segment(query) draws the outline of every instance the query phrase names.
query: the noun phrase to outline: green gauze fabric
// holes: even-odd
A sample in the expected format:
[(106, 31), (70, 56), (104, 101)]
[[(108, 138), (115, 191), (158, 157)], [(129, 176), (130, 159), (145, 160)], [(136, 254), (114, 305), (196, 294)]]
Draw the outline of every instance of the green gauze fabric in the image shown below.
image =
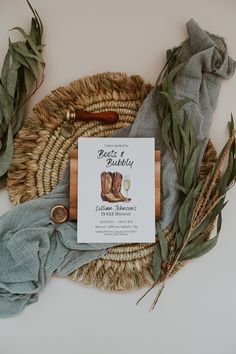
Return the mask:
[[(52, 207), (57, 204), (68, 206), (68, 194), (69, 170), (67, 165), (65, 173), (58, 186), (49, 194), (16, 207), (0, 217), (0, 317), (9, 317), (17, 314), (27, 305), (36, 301), (39, 291), (43, 289), (53, 273), (61, 276), (65, 276), (81, 266), (104, 255), (107, 249), (115, 244), (77, 244), (77, 223), (67, 222), (63, 224), (54, 224), (50, 218), (50, 212)], [(220, 85), (223, 78), (227, 78), (232, 75), (235, 69), (235, 62), (228, 56), (226, 46), (223, 40), (204, 31), (192, 19), (187, 23), (188, 39), (181, 45), (182, 60), (188, 62), (178, 74), (175, 81), (176, 98), (188, 97), (193, 100), (184, 107), (190, 116), (199, 139), (208, 138), (213, 112), (216, 106)], [(155, 88), (147, 97), (140, 109), (133, 125), (118, 132), (114, 136), (147, 137), (155, 137), (157, 148), (161, 149), (162, 155), (162, 166), (163, 186), (162, 201), (163, 205), (162, 228), (172, 221), (178, 206), (178, 196), (175, 185), (176, 173), (173, 162), (163, 142), (159, 127), (155, 107), (158, 101)]]
[[(205, 140), (205, 144), (202, 145), (202, 157), (208, 141), (213, 115), (216, 105), (222, 80), (231, 77), (235, 70), (235, 62), (227, 53), (227, 48), (223, 39), (203, 31), (195, 21), (191, 19), (187, 24), (188, 38), (181, 46), (180, 54), (182, 63), (186, 62), (183, 68), (177, 75), (174, 82), (175, 98), (180, 99), (189, 98), (190, 102), (184, 106), (181, 113), (183, 118), (183, 111), (186, 111), (195, 131), (198, 140)], [(168, 149), (163, 140), (155, 107), (158, 103), (159, 96), (155, 87), (146, 98), (140, 108), (133, 125), (123, 129), (113, 135), (118, 136), (141, 137), (155, 137), (156, 150), (161, 150), (162, 182), (162, 193), (161, 204), (162, 214), (160, 223), (163, 229), (172, 222), (179, 207), (179, 190), (176, 186), (177, 176), (175, 164)]]

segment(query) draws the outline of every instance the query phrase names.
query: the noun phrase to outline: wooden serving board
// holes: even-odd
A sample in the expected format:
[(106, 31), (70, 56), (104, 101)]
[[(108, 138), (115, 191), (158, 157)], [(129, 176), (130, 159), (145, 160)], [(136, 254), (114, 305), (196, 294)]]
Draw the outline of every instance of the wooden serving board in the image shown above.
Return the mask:
[[(77, 203), (78, 181), (78, 151), (77, 149), (73, 149), (71, 150), (70, 161), (70, 179), (69, 202), (69, 216), (70, 220), (77, 220)], [(161, 172), (160, 151), (155, 151), (155, 214), (157, 219), (161, 218), (160, 217), (161, 205)]]

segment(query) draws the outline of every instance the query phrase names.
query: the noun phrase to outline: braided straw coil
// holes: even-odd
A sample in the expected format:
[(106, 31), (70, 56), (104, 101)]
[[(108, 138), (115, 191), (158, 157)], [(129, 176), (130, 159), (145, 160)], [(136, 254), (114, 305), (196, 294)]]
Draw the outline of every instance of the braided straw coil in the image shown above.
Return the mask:
[[(61, 87), (53, 91), (34, 107), (32, 114), (25, 119), (23, 126), (17, 135), (14, 142), (14, 155), (8, 175), (7, 185), (10, 201), (17, 204), (36, 198), (50, 192), (58, 183), (64, 171), (71, 147), (76, 147), (78, 136), (109, 136), (116, 130), (132, 124), (139, 108), (144, 99), (151, 89), (151, 85), (146, 83), (140, 76), (136, 75), (129, 76), (123, 73), (103, 73), (74, 81), (67, 86)], [(81, 281), (88, 285), (111, 290), (130, 290), (152, 284), (152, 263), (154, 244), (125, 244), (111, 248), (103, 258), (94, 261), (76, 270), (68, 276), (71, 280)], [(65, 112), (69, 109), (83, 109), (91, 112), (116, 111), (119, 115), (119, 122), (112, 124), (103, 123), (96, 121), (85, 122), (72, 120), (67, 121)], [(204, 156), (201, 168), (201, 175), (207, 173), (216, 159), (216, 153), (213, 145), (209, 142)], [(171, 238), (171, 230), (166, 228), (165, 232), (168, 238)]]

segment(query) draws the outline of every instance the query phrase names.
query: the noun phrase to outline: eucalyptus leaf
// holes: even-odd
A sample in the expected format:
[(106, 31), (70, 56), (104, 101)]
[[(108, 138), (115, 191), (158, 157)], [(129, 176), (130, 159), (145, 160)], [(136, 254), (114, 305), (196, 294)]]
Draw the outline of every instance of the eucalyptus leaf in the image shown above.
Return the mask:
[(183, 167), (185, 167), (187, 165), (189, 157), (189, 153), (191, 152), (190, 149), (190, 140), (189, 142), (188, 137), (183, 128), (180, 125), (179, 129), (182, 137), (183, 142), (182, 146), (183, 154)]
[(192, 195), (194, 199), (198, 198), (199, 195), (203, 186), (205, 180), (204, 178), (200, 180), (199, 181), (194, 188), (193, 193), (193, 195)]
[(13, 49), (20, 54), (25, 57), (31, 58), (35, 59), (40, 62), (43, 63), (43, 60), (36, 55), (31, 53), (29, 49), (27, 48), (26, 43), (22, 42), (17, 42), (12, 44)]
[(197, 145), (195, 132), (190, 121), (186, 112), (185, 110), (184, 112), (184, 119), (183, 128), (186, 134), (187, 135), (190, 142), (190, 151), (192, 152), (196, 146)]
[(7, 78), (7, 91), (9, 95), (13, 98), (14, 98), (16, 85), (17, 84), (18, 72), (19, 64), (17, 62), (13, 62), (13, 63), (9, 69), (8, 75)]
[(31, 71), (37, 81), (39, 77), (39, 68), (38, 61), (32, 58), (26, 57), (28, 58), (25, 58), (26, 61), (29, 66), (30, 71)]
[(182, 236), (181, 232), (177, 232), (176, 237), (176, 250), (177, 250), (182, 246), (184, 239), (183, 234)]
[(173, 81), (176, 76), (179, 72), (186, 64), (186, 62), (182, 62), (184, 63), (181, 63), (173, 68), (168, 74), (168, 77), (170, 81)]
[(1, 103), (0, 106), (0, 128), (1, 130), (1, 125), (3, 121), (4, 118), (3, 113), (1, 106)]
[(24, 68), (24, 76), (26, 88), (26, 92), (29, 93), (32, 91), (32, 88), (35, 81), (35, 77), (31, 71), (26, 68)]
[(175, 234), (179, 229), (179, 227), (178, 218), (175, 218), (174, 221), (172, 228), (172, 232)]
[(191, 102), (191, 99), (186, 97), (187, 98), (180, 99), (176, 101), (176, 106), (178, 109), (179, 110), (188, 103)]
[(27, 61), (26, 62), (26, 57), (25, 57), (17, 52), (15, 52), (14, 55), (15, 60), (24, 67), (28, 68), (29, 70), (30, 68), (30, 67)]
[(222, 219), (221, 218), (221, 214), (219, 214), (217, 226), (217, 232), (216, 236), (202, 243), (197, 242), (199, 241), (194, 241), (185, 247), (179, 259), (180, 261), (184, 261), (195, 258), (199, 257), (207, 253), (214, 248), (217, 243), (219, 235), (221, 228)]
[(196, 147), (193, 152), (184, 174), (184, 187), (190, 189), (191, 187), (195, 182), (197, 176), (197, 172), (196, 170), (198, 163), (200, 154), (202, 147), (202, 142), (203, 144), (202, 140)]
[(221, 199), (218, 204), (214, 207), (211, 213), (200, 223), (198, 227), (197, 227), (193, 230), (189, 239), (189, 241), (190, 241), (197, 237), (203, 232), (207, 229), (207, 227), (213, 223), (215, 219), (221, 212), (227, 203), (224, 202), (224, 199)]
[(11, 126), (9, 124), (8, 129), (7, 138), (5, 151), (1, 153), (0, 158), (0, 177), (4, 175), (7, 171), (9, 167), (10, 163), (12, 159), (13, 153), (13, 138)]
[(170, 75), (167, 75), (165, 80), (166, 84), (165, 89), (164, 86), (163, 87), (163, 91), (164, 89), (171, 95), (174, 95), (174, 86), (173, 82), (170, 77)]
[(156, 281), (160, 278), (161, 274), (161, 270), (162, 258), (161, 254), (160, 245), (161, 244), (157, 243), (155, 245), (153, 257), (153, 277), (154, 281)]
[(162, 81), (162, 85), (164, 80), (164, 79), (167, 74), (168, 76), (168, 69), (171, 65), (171, 60), (175, 55), (175, 50), (172, 50), (170, 49), (166, 51), (166, 59), (167, 59), (165, 64), (158, 77), (156, 82), (156, 86), (158, 86)]
[(14, 111), (13, 102), (6, 92), (2, 85), (0, 85), (0, 102), (1, 106), (5, 121), (8, 123), (10, 120)]
[(161, 254), (163, 262), (166, 262), (168, 258), (169, 249), (168, 248), (168, 242), (163, 231), (160, 226), (158, 222), (156, 224), (158, 238), (160, 243)]
[(41, 42), (40, 43), (41, 37), (41, 33), (38, 23), (35, 18), (32, 18), (31, 23), (30, 36), (35, 44), (38, 46)]
[(186, 187), (179, 185), (177, 182), (176, 184), (176, 188), (182, 192), (183, 194), (187, 195), (189, 193), (189, 189), (185, 188)]
[(188, 222), (189, 216), (191, 213), (192, 206), (193, 200), (193, 195), (194, 191), (192, 188), (184, 200), (181, 206), (180, 207), (178, 215), (178, 220), (181, 233), (182, 234), (184, 235), (190, 226)]
[(164, 140), (167, 145), (169, 145), (169, 131), (171, 123), (170, 119), (170, 115), (167, 115), (163, 121), (162, 124), (161, 128), (162, 132), (162, 135)]
[(178, 153), (180, 150), (180, 136), (179, 127), (178, 110), (175, 104), (175, 100), (174, 99), (168, 92), (163, 92), (159, 92), (166, 97), (170, 106), (171, 110), (172, 118), (171, 124), (172, 122), (172, 128), (173, 140), (175, 147)]
[[(34, 9), (28, 0), (26, 0), (34, 16), (34, 19), (38, 28), (39, 33), (40, 37), (39, 39), (39, 43), (36, 44), (41, 44), (41, 40), (43, 33), (43, 25), (39, 15), (36, 9)], [(31, 26), (32, 28), (32, 25)]]
[(26, 97), (26, 90), (25, 83), (23, 80), (20, 82), (20, 86), (18, 91), (18, 95), (17, 106), (18, 108), (15, 114), (15, 118), (12, 124), (13, 137), (16, 134), (22, 125), (24, 116), (24, 104)]
[(201, 244), (195, 243), (194, 242), (191, 244), (187, 246), (186, 246), (179, 259), (180, 261), (184, 261), (195, 258), (199, 257), (210, 251), (211, 249), (215, 247), (216, 244), (218, 239), (218, 235), (213, 238)]
[(36, 44), (34, 42), (29, 35), (27, 35), (25, 31), (20, 27), (16, 27), (12, 28), (12, 30), (16, 30), (20, 32), (28, 43), (35, 54), (39, 61), (43, 63), (43, 59), (41, 54), (38, 49)]
[(8, 50), (6, 55), (4, 61), (1, 73), (1, 80), (2, 84), (6, 91), (7, 87), (7, 81), (8, 73), (10, 65), (11, 55), (10, 56), (10, 51)]

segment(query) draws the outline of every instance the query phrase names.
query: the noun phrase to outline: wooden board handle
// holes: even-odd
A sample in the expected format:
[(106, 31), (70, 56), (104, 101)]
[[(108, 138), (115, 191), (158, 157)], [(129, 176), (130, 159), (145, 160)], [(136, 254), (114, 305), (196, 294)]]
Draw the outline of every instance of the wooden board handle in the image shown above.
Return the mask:
[[(77, 220), (77, 203), (78, 181), (78, 150), (76, 149), (72, 149), (71, 151), (70, 162), (70, 174), (69, 209), (69, 218), (72, 220)], [(161, 159), (160, 151), (155, 151), (155, 215), (158, 220), (160, 218), (161, 208), (161, 172), (160, 157)]]

